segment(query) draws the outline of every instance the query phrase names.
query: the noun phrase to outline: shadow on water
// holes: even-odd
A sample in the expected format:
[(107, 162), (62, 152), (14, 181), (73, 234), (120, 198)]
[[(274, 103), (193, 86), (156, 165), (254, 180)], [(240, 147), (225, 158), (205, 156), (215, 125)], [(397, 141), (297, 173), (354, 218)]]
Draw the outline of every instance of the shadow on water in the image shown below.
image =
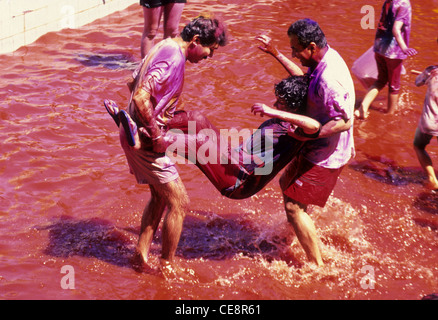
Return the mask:
[[(284, 239), (265, 239), (245, 221), (239, 220), (239, 217), (223, 218), (214, 214), (203, 212), (197, 212), (195, 216), (187, 216), (184, 221), (184, 226), (176, 254), (186, 259), (194, 259), (199, 258), (215, 260), (227, 260), (238, 254), (251, 257), (260, 254), (267, 260), (271, 260), (278, 256), (278, 250), (288, 241)], [(54, 223), (44, 228), (49, 230), (49, 243), (44, 251), (47, 255), (64, 258), (75, 256), (94, 258), (117, 266), (131, 268), (138, 270), (138, 259), (134, 259), (136, 255), (136, 243), (139, 230), (132, 228), (119, 228), (109, 221), (101, 218), (95, 218), (84, 220), (78, 220), (70, 216), (62, 216)], [(161, 230), (159, 229), (152, 243), (161, 247)], [(161, 254), (155, 251), (151, 249), (151, 254)], [(291, 261), (296, 259), (289, 257)]]
[[(355, 170), (361, 172), (368, 177), (379, 182), (395, 186), (404, 186), (410, 184), (416, 184), (423, 185), (425, 181), (426, 177), (423, 171), (420, 167), (409, 167), (401, 168), (395, 161), (379, 157), (373, 157), (366, 155), (367, 160), (353, 162), (350, 167)], [(438, 215), (438, 193), (430, 191), (428, 192), (423, 192), (416, 196), (412, 204), (414, 208), (435, 216)], [(416, 224), (422, 227), (427, 227), (436, 232), (438, 231), (438, 224), (430, 219), (417, 217), (413, 219)]]
[(365, 155), (367, 159), (360, 161), (354, 161), (348, 166), (351, 168), (361, 173), (370, 178), (379, 182), (395, 186), (404, 186), (410, 184), (423, 184), (424, 180), (424, 174), (420, 167), (406, 167), (404, 168), (398, 165), (395, 161), (378, 156), (373, 156)]
[(121, 69), (135, 70), (138, 64), (134, 59), (132, 55), (125, 53), (82, 53), (77, 55), (75, 59), (85, 66), (94, 67), (101, 66), (108, 69), (112, 70)]
[(96, 218), (85, 220), (80, 220), (67, 216), (62, 216), (58, 221), (47, 227), (49, 231), (49, 244), (43, 252), (48, 255), (65, 258), (73, 256), (93, 257), (112, 264), (123, 267), (132, 267), (132, 258), (135, 253), (135, 246), (124, 230), (120, 230), (109, 221), (104, 219)]

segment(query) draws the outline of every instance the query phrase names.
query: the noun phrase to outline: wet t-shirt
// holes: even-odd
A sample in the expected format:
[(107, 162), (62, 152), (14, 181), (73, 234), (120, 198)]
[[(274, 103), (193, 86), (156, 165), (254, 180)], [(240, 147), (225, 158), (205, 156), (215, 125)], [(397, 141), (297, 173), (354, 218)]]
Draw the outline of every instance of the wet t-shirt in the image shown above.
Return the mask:
[(169, 38), (162, 41), (155, 46), (143, 60), (138, 69), (134, 71), (133, 78), (137, 77), (138, 73), (143, 71), (144, 75), (141, 85), (145, 90), (151, 94), (151, 99), (154, 106), (154, 116), (159, 126), (163, 127), (173, 116), (176, 109), (176, 104), (183, 90), (185, 66), (185, 57), (179, 45), (173, 40)]

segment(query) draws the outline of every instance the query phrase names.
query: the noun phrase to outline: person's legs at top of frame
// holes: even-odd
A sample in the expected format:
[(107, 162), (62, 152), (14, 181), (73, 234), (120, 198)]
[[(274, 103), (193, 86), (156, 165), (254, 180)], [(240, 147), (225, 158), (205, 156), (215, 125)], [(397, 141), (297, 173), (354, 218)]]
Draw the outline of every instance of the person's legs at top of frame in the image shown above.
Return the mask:
[(186, 1), (183, 0), (175, 1), (145, 0), (141, 0), (140, 3), (143, 7), (144, 26), (141, 41), (141, 56), (143, 59), (154, 45), (155, 41), (161, 21), (161, 17), (163, 17), (163, 38), (167, 38), (169, 37), (173, 38), (179, 36), (179, 24), (184, 6)]

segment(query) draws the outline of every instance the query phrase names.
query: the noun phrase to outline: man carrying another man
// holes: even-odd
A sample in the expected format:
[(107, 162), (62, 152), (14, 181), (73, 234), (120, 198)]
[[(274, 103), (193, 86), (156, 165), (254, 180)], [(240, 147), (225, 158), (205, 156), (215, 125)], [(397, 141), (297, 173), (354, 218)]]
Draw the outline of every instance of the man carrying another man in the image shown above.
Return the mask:
[[(320, 122), (322, 126), (319, 133), (311, 136), (298, 135), (291, 130), (288, 134), (297, 139), (307, 141), (301, 153), (288, 166), (280, 179), (280, 185), (283, 192), (285, 208), (288, 220), (292, 225), (298, 238), (310, 261), (318, 265), (323, 265), (315, 227), (313, 221), (306, 212), (309, 204), (317, 205), (323, 208), (344, 166), (354, 155), (353, 127), (355, 96), (354, 85), (348, 68), (341, 56), (328, 45), (324, 34), (317, 23), (309, 19), (303, 19), (292, 24), (288, 30), (288, 35), (292, 52), (292, 57), (299, 59), (302, 65), (307, 68), (310, 79), (307, 104), (306, 115)], [(299, 75), (303, 74), (300, 68), (271, 45), (269, 37), (263, 35), (256, 38), (262, 43), (261, 50), (274, 56), (286, 69), (292, 75)]]

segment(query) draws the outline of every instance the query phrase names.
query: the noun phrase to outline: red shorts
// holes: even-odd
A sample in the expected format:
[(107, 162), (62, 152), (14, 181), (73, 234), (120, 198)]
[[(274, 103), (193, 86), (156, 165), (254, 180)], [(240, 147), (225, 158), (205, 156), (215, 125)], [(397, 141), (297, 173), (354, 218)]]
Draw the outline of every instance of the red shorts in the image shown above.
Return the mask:
[(375, 52), (375, 59), (377, 64), (378, 74), (378, 78), (375, 85), (378, 89), (382, 89), (387, 83), (389, 87), (389, 92), (392, 94), (398, 94), (400, 90), (400, 82), (402, 67), (403, 59), (391, 59), (381, 55)]
[(285, 195), (294, 200), (306, 205), (312, 204), (324, 207), (329, 197), (335, 186), (337, 180), (343, 168), (333, 169), (325, 168), (314, 164), (307, 160), (302, 156), (298, 156), (291, 162), (285, 170), (280, 180), (280, 185), (282, 190)]

